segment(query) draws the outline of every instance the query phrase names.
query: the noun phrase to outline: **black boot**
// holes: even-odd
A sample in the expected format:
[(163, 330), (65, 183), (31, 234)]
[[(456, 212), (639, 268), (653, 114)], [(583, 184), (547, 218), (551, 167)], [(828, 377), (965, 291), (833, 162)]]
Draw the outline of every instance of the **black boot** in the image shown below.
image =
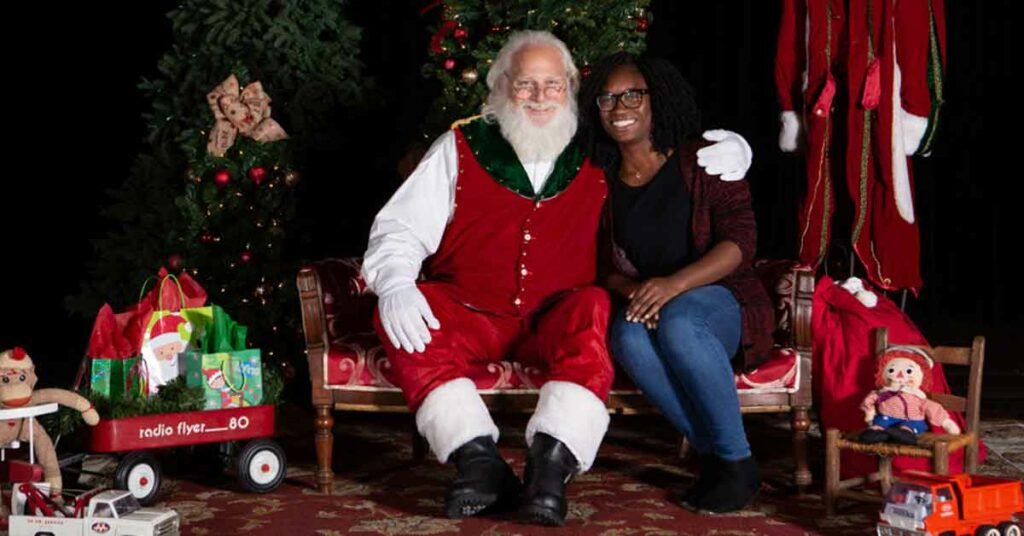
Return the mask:
[(518, 502), (522, 489), (521, 484), (511, 468), (500, 455), (493, 439), (489, 436), (480, 436), (464, 444), (450, 455), (450, 459), (456, 466), (458, 475), (448, 490), (445, 501), (446, 514), (450, 518), (460, 518), (475, 515), (491, 507), (498, 509), (504, 507), (511, 508)]
[(877, 430), (873, 428), (868, 428), (859, 435), (858, 440), (863, 443), (872, 444), (885, 442), (889, 440), (889, 434), (884, 430)]
[(717, 471), (718, 473), (717, 457), (710, 453), (698, 455), (699, 473), (695, 484), (690, 487), (684, 493), (680, 499), (684, 506), (696, 510), (699, 499), (709, 491), (711, 487), (718, 480)]
[(760, 487), (760, 479), (756, 462), (751, 456), (737, 461), (730, 461), (719, 458), (717, 462), (718, 466), (717, 481), (713, 483), (711, 487), (697, 502), (697, 506), (702, 510), (714, 513), (723, 513), (737, 511), (742, 509), (749, 504)]
[(885, 433), (892, 442), (907, 445), (917, 445), (917, 436), (914, 432), (899, 426), (893, 426), (886, 429)]
[(524, 475), (525, 490), (522, 505), (518, 508), (521, 521), (552, 526), (563, 526), (568, 507), (565, 497), (565, 487), (575, 473), (579, 465), (578, 461), (564, 443), (545, 433), (537, 433), (530, 448)]

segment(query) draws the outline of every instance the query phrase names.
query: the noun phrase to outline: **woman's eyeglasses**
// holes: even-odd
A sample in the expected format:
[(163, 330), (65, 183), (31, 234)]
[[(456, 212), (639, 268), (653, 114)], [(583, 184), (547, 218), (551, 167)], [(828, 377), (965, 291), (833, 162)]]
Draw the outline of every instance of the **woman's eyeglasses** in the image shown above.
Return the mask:
[(607, 93), (600, 95), (596, 98), (597, 107), (602, 111), (611, 111), (615, 109), (617, 102), (621, 102), (624, 107), (628, 109), (634, 109), (639, 107), (643, 100), (643, 96), (649, 93), (649, 90), (640, 88), (632, 88), (620, 93)]

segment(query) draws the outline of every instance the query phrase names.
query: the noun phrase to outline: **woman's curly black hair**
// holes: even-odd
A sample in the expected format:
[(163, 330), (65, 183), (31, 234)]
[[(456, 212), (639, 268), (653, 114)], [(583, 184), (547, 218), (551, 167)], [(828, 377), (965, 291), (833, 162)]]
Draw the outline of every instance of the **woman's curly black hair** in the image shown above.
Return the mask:
[(655, 149), (664, 154), (675, 148), (700, 131), (700, 114), (696, 104), (694, 90), (678, 70), (668, 60), (635, 56), (626, 52), (618, 52), (603, 58), (593, 66), (591, 73), (584, 81), (579, 94), (579, 123), (576, 140), (596, 165), (607, 168), (618, 166), (620, 156), (616, 142), (607, 135), (602, 127), (596, 99), (604, 90), (605, 83), (615, 69), (621, 66), (633, 66), (637, 68), (647, 83), (652, 114), (652, 142)]

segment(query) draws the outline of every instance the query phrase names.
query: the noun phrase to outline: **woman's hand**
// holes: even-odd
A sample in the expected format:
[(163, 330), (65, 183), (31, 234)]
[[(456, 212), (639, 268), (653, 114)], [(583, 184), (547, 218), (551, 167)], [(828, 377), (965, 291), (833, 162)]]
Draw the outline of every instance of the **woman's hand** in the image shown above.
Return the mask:
[(645, 321), (644, 322), (645, 327), (650, 330), (654, 330), (658, 328), (659, 317), (659, 313), (655, 313), (652, 317)]
[(638, 285), (634, 291), (628, 296), (630, 300), (626, 313), (626, 320), (636, 322), (647, 322), (656, 316), (663, 305), (683, 291), (682, 287), (674, 279), (666, 277), (657, 277), (649, 279)]

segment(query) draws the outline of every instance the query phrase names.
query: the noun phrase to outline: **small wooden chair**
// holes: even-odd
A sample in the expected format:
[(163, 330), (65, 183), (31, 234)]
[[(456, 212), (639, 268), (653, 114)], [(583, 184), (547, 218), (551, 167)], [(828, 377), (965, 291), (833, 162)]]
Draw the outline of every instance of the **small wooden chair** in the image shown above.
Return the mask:
[[(892, 456), (910, 456), (932, 458), (933, 472), (944, 475), (949, 473), (948, 457), (950, 453), (965, 448), (965, 468), (969, 474), (977, 471), (979, 452), (979, 414), (985, 341), (983, 337), (976, 336), (971, 347), (921, 347), (932, 355), (934, 361), (946, 365), (969, 366), (969, 378), (966, 398), (948, 394), (930, 393), (930, 397), (951, 412), (966, 412), (966, 427), (960, 436), (941, 433), (924, 433), (918, 436), (918, 444), (913, 446), (884, 443), (866, 444), (857, 440), (863, 429), (847, 432), (830, 427), (825, 434), (826, 461), (825, 490), (826, 515), (834, 515), (837, 501), (841, 498), (863, 501), (882, 502), (892, 483)], [(879, 472), (840, 481), (840, 451), (844, 449), (879, 456)], [(887, 328), (881, 327), (872, 332), (874, 358), (879, 359), (889, 346)], [(880, 483), (881, 493), (874, 489), (862, 489), (875, 482)]]

